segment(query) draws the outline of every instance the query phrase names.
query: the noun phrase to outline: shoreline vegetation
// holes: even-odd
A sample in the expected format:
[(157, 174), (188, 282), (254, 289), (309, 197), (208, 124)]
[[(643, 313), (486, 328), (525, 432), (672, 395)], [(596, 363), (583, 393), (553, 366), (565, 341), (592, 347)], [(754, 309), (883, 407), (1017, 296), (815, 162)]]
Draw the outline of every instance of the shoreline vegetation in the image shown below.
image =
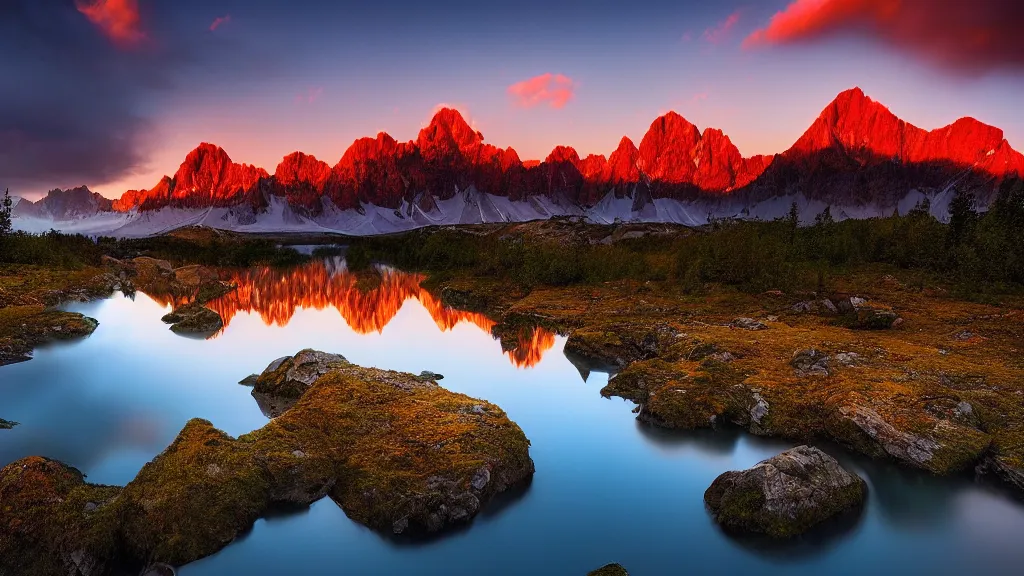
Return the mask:
[[(834, 222), (826, 209), (811, 226), (799, 226), (800, 214), (770, 222), (722, 220), (700, 228), (660, 224), (593, 225), (569, 218), (515, 224), (439, 227), (386, 236), (347, 239), (346, 265), (357, 275), (380, 262), (427, 275), (424, 285), (450, 307), (482, 312), (497, 322), (491, 333), (506, 345), (524, 330), (539, 326), (566, 336), (565, 354), (581, 369), (614, 372), (601, 394), (633, 400), (639, 421), (674, 430), (738, 426), (755, 435), (778, 437), (799, 443), (835, 442), (856, 453), (943, 475), (971, 472), (999, 480), (1019, 497), (1024, 495), (1024, 239), (1024, 190), (1005, 186), (989, 211), (980, 214), (967, 194), (956, 197), (948, 225), (929, 217), (927, 205), (889, 218)], [(201, 306), (205, 297), (230, 289), (211, 272), (218, 266), (291, 265), (310, 259), (270, 239), (192, 228), (145, 240), (88, 239), (81, 236), (4, 234), (0, 239), (0, 366), (6, 358), (26, 359), (33, 347), (59, 337), (87, 335), (89, 318), (54, 308), (65, 301), (103, 297), (114, 291), (160, 290), (180, 297), (181, 306)], [(188, 436), (214, 441), (219, 477), (244, 487), (279, 478), (277, 466), (291, 467), (306, 417), (328, 426), (335, 421), (322, 411), (302, 410), (312, 391), (331, 388), (317, 383), (267, 428), (278, 429), (280, 419), (292, 423), (253, 464), (252, 449), (264, 436), (262, 430), (234, 440), (202, 421), (192, 421), (168, 451), (139, 473), (145, 479)], [(84, 485), (77, 470), (37, 457), (0, 473), (0, 487), (34, 498), (24, 482), (45, 481), (69, 503), (118, 511), (117, 534), (141, 521), (125, 505), (107, 506), (132, 490)], [(228, 499), (226, 506), (238, 506), (180, 548), (161, 550), (160, 560), (181, 563), (214, 552), (262, 512), (246, 498)], [(122, 553), (127, 541), (111, 538), (109, 524), (77, 524), (99, 556)], [(0, 542), (25, 549), (54, 542), (49, 516), (39, 516), (30, 536), (0, 535)], [(367, 385), (393, 378), (414, 389), (430, 383), (394, 373), (352, 367)], [(305, 486), (332, 486), (329, 459), (298, 474)], [(134, 554), (153, 553), (161, 536), (129, 542)], [(45, 509), (28, 505), (3, 512), (30, 515)], [(149, 529), (168, 519), (150, 517)]]

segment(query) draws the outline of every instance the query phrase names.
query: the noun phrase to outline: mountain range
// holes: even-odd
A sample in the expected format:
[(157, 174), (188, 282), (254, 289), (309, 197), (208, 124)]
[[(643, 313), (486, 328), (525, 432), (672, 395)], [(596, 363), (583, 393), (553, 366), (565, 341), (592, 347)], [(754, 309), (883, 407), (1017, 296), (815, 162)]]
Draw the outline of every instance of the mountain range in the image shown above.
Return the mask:
[(1024, 176), (1024, 156), (1009, 145), (1000, 129), (967, 117), (931, 132), (912, 126), (856, 88), (838, 94), (794, 145), (780, 155), (744, 157), (723, 131), (707, 127), (703, 132), (674, 111), (655, 119), (638, 146), (625, 136), (610, 156), (590, 155), (583, 158), (572, 147), (558, 146), (541, 162), (522, 161), (514, 149), (491, 146), (455, 109), (441, 109), (413, 141), (400, 142), (385, 133), (356, 140), (334, 166), (299, 151), (286, 156), (271, 174), (259, 167), (234, 162), (222, 148), (206, 142), (190, 152), (173, 176), (166, 176), (150, 190), (129, 190), (113, 202), (83, 187), (52, 191), (38, 202), (21, 201), (15, 207), (15, 226), (25, 229), (57, 229), (128, 236), (148, 235), (191, 224), (252, 231), (334, 231), (355, 234), (385, 233), (427, 225), (531, 220), (556, 216), (580, 216), (595, 222), (654, 221), (699, 225), (712, 217), (771, 218), (783, 215), (795, 201), (805, 222), (828, 206), (836, 218), (868, 217), (902, 213), (928, 197), (934, 214), (941, 219), (956, 190), (972, 191), (983, 204), (990, 200), (1001, 180)]

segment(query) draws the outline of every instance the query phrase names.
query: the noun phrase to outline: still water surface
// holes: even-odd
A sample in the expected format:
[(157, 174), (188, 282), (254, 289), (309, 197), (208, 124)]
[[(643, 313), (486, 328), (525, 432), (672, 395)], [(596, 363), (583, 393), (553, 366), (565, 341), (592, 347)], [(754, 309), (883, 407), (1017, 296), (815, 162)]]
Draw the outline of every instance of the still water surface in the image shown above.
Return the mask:
[(1016, 573), (1024, 564), (1024, 506), (993, 489), (964, 480), (938, 479), (834, 452), (868, 481), (871, 493), (863, 514), (784, 546), (726, 536), (710, 520), (701, 501), (704, 489), (723, 471), (748, 467), (790, 446), (729, 431), (688, 434), (655, 430), (635, 422), (629, 402), (599, 397), (608, 375), (593, 372), (586, 381), (562, 353), (564, 339), (541, 330), (521, 335), (519, 348), (508, 353), (489, 335), (489, 319), (448, 309), (418, 287), (419, 277), (391, 271), (377, 284), (359, 287), (340, 261), (327, 261), (287, 272), (257, 269), (237, 273), (240, 290), (213, 305), (229, 320), (225, 329), (210, 340), (179, 338), (158, 321), (170, 304), (159, 296), (118, 297), (69, 307), (98, 319), (101, 327), (87, 340), (40, 349), (31, 362), (0, 368), (0, 416), (23, 423), (13, 430), (0, 432), (0, 466), (30, 454), (54, 457), (82, 469), (94, 483), (124, 484), (169, 443), (188, 419), (201, 416), (234, 436), (259, 428), (268, 420), (239, 380), (277, 358), (309, 347), (342, 354), (357, 364), (414, 372), (429, 370), (445, 374), (442, 386), (499, 404), (530, 438), (537, 471), (531, 486), (492, 506), (467, 529), (427, 542), (394, 542), (353, 522), (328, 498), (300, 512), (259, 520), (252, 531), (219, 554), (182, 568), (183, 576), (234, 574), (427, 574), (431, 575), (528, 574), (580, 575), (607, 562), (622, 562), (634, 575), (736, 573), (801, 574)]

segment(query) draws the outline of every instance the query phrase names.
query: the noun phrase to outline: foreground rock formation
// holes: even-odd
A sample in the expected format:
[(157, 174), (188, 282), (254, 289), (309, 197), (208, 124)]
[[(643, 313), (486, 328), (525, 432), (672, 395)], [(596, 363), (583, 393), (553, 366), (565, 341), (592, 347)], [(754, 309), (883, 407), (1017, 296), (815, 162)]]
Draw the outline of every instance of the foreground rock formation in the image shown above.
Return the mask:
[(719, 523), (730, 529), (761, 533), (774, 537), (789, 537), (803, 532), (816, 524), (861, 504), (865, 498), (866, 484), (861, 478), (846, 471), (834, 458), (815, 448), (800, 446), (763, 461), (746, 471), (730, 471), (719, 476), (705, 492), (705, 502)]
[(328, 495), (354, 520), (386, 533), (431, 533), (471, 520), (493, 496), (531, 477), (534, 469), (525, 435), (496, 405), (451, 392), (409, 374), (358, 367), (341, 360), (314, 381), (293, 406), (261, 429), (234, 439), (203, 420), (191, 420), (171, 445), (138, 473), (137, 477), (124, 488), (86, 484), (80, 472), (55, 461), (33, 457), (14, 462), (0, 471), (0, 573), (101, 575), (127, 565), (135, 570), (156, 561), (177, 566), (211, 554), (227, 545), (275, 504), (306, 505)]

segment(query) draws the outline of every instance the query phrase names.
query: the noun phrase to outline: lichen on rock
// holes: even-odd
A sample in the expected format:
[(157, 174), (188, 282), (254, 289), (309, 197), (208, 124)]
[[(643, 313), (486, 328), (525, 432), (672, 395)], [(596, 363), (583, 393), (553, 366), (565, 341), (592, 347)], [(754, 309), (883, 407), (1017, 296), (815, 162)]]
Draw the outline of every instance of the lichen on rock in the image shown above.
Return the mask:
[(834, 458), (815, 448), (800, 446), (763, 461), (748, 470), (727, 472), (719, 476), (705, 492), (705, 502), (717, 521), (728, 529), (760, 533), (779, 538), (794, 536), (831, 517), (862, 504), (866, 493), (866, 484), (861, 478), (845, 470)]

